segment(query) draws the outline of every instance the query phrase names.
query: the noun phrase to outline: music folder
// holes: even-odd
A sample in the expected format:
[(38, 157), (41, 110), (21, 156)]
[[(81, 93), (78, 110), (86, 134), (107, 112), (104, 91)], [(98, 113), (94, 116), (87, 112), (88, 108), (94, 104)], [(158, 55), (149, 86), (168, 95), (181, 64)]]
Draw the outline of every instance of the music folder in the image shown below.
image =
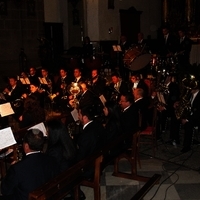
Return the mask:
[(11, 146), (17, 143), (16, 142), (16, 141), (14, 137), (13, 133), (11, 129), (11, 127), (6, 127), (8, 128), (2, 129), (0, 131), (0, 150)]
[(10, 103), (8, 101), (7, 103), (1, 104), (0, 105), (0, 113), (1, 117), (9, 116), (10, 115), (14, 114), (14, 112), (12, 108)]
[(122, 50), (120, 45), (113, 45), (112, 48), (113, 46), (113, 51), (117, 52), (121, 52)]

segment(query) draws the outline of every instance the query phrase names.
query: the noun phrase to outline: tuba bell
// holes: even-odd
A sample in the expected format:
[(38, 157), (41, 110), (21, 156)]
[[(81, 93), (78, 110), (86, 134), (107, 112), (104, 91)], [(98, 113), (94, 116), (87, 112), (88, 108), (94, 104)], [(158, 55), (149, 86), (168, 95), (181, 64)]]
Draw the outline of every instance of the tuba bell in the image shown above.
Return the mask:
[(191, 106), (190, 102), (191, 96), (191, 91), (196, 88), (197, 88), (198, 84), (197, 80), (196, 80), (195, 76), (191, 75), (189, 76), (191, 77), (182, 79), (182, 94), (180, 98), (181, 99), (176, 108), (175, 109), (175, 114), (177, 119), (186, 118), (190, 112), (191, 110)]

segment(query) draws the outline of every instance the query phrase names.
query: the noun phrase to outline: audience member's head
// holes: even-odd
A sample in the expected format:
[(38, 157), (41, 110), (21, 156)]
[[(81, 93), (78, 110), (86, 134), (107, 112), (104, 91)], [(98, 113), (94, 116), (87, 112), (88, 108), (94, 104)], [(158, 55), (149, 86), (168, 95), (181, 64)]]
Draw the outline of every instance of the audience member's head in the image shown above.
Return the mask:
[(95, 114), (94, 109), (92, 106), (86, 106), (88, 107), (79, 108), (78, 116), (80, 121), (82, 124), (83, 125), (84, 125), (94, 119)]
[(40, 130), (36, 129), (31, 129), (27, 131), (23, 139), (23, 144), (24, 152), (27, 153), (37, 151), (41, 151), (43, 148), (44, 142), (44, 138), (43, 134)]

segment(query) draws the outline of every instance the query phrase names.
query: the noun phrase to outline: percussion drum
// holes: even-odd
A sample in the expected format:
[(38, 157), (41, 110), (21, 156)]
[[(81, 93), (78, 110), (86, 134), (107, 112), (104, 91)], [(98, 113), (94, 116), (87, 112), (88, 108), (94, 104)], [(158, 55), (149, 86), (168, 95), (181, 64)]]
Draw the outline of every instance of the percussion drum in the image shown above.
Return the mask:
[(144, 54), (143, 49), (142, 51), (141, 47), (134, 47), (129, 49), (125, 52), (124, 59), (123, 59), (125, 64), (130, 70), (135, 71), (139, 70), (143, 68), (150, 62), (151, 56), (150, 54), (145, 52)]

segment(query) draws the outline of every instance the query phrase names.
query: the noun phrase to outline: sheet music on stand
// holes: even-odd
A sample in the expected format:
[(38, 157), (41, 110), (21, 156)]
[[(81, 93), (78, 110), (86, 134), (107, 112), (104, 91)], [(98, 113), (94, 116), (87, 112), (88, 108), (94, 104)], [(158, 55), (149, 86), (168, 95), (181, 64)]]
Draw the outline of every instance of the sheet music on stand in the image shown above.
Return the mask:
[(21, 82), (21, 83), (25, 85), (30, 84), (30, 80), (27, 78), (19, 78)]
[(122, 50), (120, 45), (113, 45), (112, 48), (113, 46), (113, 51), (117, 52), (121, 52)]
[(78, 111), (79, 110), (75, 109), (71, 111), (71, 114), (75, 122), (77, 122), (79, 120), (78, 115)]
[(0, 113), (1, 117), (9, 116), (10, 115), (14, 114), (14, 112), (10, 103), (8, 101), (7, 103), (1, 104), (0, 105)]
[(0, 132), (0, 149), (2, 149), (12, 146), (12, 145), (16, 144), (16, 141), (14, 137), (13, 133), (11, 129), (11, 127), (7, 127), (9, 128), (1, 129)]
[(47, 85), (48, 84), (45, 78), (38, 77), (39, 80), (41, 84), (43, 84)]

